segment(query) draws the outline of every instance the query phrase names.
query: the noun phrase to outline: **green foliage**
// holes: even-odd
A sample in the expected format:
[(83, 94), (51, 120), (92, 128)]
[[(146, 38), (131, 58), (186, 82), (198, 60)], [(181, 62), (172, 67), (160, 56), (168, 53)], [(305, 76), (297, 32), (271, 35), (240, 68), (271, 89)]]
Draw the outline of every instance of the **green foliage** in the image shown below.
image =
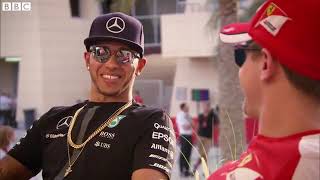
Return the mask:
[(132, 7), (134, 2), (134, 0), (96, 0), (99, 1), (102, 3), (110, 3), (110, 11), (113, 12), (122, 12), (126, 14), (130, 14), (131, 12)]
[(253, 15), (254, 15), (256, 11), (265, 1), (266, 0), (254, 0), (254, 1), (251, 6), (247, 9), (245, 11), (244, 15), (240, 17), (240, 21), (246, 22), (246, 21), (250, 20)]
[(111, 6), (111, 11), (114, 12), (124, 12), (122, 13), (130, 14), (132, 6), (133, 6), (134, 1), (132, 0), (113, 0)]

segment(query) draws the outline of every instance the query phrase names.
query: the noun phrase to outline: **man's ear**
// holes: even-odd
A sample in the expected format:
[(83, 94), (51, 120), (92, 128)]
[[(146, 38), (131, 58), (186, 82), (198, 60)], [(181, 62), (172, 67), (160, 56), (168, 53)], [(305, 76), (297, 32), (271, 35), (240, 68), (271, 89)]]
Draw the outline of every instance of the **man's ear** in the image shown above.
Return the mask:
[(84, 58), (86, 67), (89, 71), (90, 65), (89, 67), (90, 63), (90, 53), (88, 52), (84, 52)]
[(261, 51), (262, 55), (261, 60), (262, 60), (261, 69), (260, 79), (264, 81), (268, 81), (273, 77), (275, 76), (278, 71), (276, 69), (280, 67), (278, 62), (275, 60), (273, 58), (269, 50), (268, 50), (264, 48)]
[(143, 70), (147, 62), (148, 61), (144, 58), (140, 58), (142, 59), (139, 59), (135, 73), (137, 77), (138, 76), (140, 75), (140, 74)]

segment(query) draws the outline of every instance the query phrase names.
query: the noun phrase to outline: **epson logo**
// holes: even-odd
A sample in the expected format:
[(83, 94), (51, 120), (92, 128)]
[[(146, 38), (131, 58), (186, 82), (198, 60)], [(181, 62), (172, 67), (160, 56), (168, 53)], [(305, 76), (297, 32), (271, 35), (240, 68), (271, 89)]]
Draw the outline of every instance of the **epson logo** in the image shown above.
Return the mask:
[(168, 142), (172, 145), (174, 146), (175, 143), (173, 138), (168, 135), (163, 133), (154, 131), (152, 134), (152, 139), (162, 139), (166, 142)]
[(31, 11), (31, 2), (2, 2), (2, 11)]

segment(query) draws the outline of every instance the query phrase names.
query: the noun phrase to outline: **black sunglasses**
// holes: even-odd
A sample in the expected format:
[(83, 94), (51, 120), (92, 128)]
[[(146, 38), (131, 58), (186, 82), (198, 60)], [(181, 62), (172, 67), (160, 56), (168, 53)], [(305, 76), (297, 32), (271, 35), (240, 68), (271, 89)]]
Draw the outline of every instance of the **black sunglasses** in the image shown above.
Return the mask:
[(135, 58), (140, 58), (140, 54), (132, 50), (124, 48), (121, 48), (114, 52), (111, 51), (108, 47), (96, 46), (91, 46), (89, 50), (93, 55), (95, 60), (99, 62), (100, 63), (105, 63), (110, 59), (113, 54), (116, 56), (116, 59), (119, 64), (125, 64), (129, 63), (131, 64)]
[(234, 56), (236, 64), (240, 67), (243, 65), (247, 57), (246, 51), (259, 51), (262, 49), (260, 48), (250, 48), (243, 46), (237, 46), (236, 48), (235, 46), (234, 52)]

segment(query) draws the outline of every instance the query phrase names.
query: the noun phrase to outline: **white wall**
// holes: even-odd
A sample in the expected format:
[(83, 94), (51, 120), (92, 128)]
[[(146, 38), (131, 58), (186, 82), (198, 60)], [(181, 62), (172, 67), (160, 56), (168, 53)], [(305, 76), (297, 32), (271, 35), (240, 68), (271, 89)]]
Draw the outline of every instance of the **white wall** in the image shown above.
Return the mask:
[(16, 81), (17, 76), (15, 73), (18, 66), (18, 63), (10, 63), (3, 60), (0, 60), (0, 91), (2, 91), (10, 94), (11, 95), (15, 95)]
[[(173, 89), (171, 98), (170, 111), (170, 116), (175, 116), (179, 110), (180, 103), (185, 102), (189, 104), (190, 108), (190, 112), (192, 116), (197, 116), (197, 104), (192, 101), (191, 93), (192, 89), (210, 89), (210, 98), (212, 102), (212, 105), (215, 105), (215, 94), (217, 94), (217, 88), (218, 84), (216, 74), (215, 63), (216, 59), (212, 58), (216, 56), (216, 50), (218, 43), (218, 37), (217, 28), (209, 27), (212, 26), (210, 18), (212, 13), (204, 11), (193, 10), (191, 6), (194, 3), (199, 4), (199, 10), (205, 9), (202, 5), (205, 1), (202, 0), (198, 2), (192, 1), (187, 1), (190, 7), (187, 7), (187, 12), (183, 14), (162, 15), (161, 20), (162, 55), (164, 59), (168, 58), (173, 59), (176, 63), (176, 71), (174, 77)], [(186, 88), (186, 100), (181, 100), (177, 99), (177, 90)], [(200, 107), (198, 112), (201, 112)]]
[[(140, 94), (144, 99), (146, 103), (152, 105), (157, 106), (166, 110), (169, 111), (171, 99), (171, 95), (173, 84), (176, 68), (176, 60), (171, 58), (164, 58), (159, 54), (154, 54), (150, 55), (146, 55), (147, 63), (143, 71), (140, 76), (136, 79), (134, 89), (140, 90)], [(145, 85), (149, 82), (157, 82), (161, 84), (161, 91), (147, 92), (145, 91), (152, 91), (152, 89), (145, 89)]]
[(174, 58), (165, 58), (159, 54), (152, 54), (150, 55), (146, 55), (147, 62), (145, 67), (143, 71), (140, 76), (138, 76), (137, 80), (143, 80), (158, 79), (163, 81), (165, 86), (172, 86), (174, 78), (176, 66), (176, 59)]
[(216, 55), (215, 47), (217, 46), (217, 33), (213, 32), (213, 30), (208, 23), (210, 21), (211, 13), (205, 12), (200, 12), (198, 13), (183, 14), (179, 14), (165, 15), (161, 16), (161, 27), (162, 49), (162, 56), (166, 58), (179, 57), (211, 57)]
[[(202, 59), (181, 59), (177, 60), (176, 74), (175, 75), (174, 84), (171, 101), (170, 115), (175, 117), (179, 110), (179, 106), (182, 102), (186, 102), (190, 108), (190, 113), (193, 117), (197, 115), (197, 104), (192, 100), (191, 91), (193, 89), (209, 89), (210, 93), (210, 99), (214, 101), (217, 90), (218, 83), (217, 80), (216, 72), (214, 64), (214, 58), (204, 58)], [(177, 88), (187, 88), (187, 96), (186, 100), (177, 100), (176, 96), (176, 92)]]
[(50, 1), (46, 0), (41, 2), (40, 31), (41, 46), (42, 48), (41, 55), (43, 59), (43, 65), (42, 69), (44, 74), (43, 81), (43, 89), (45, 93), (43, 97), (43, 108), (46, 110), (53, 106), (62, 105), (69, 105), (80, 99), (85, 100), (88, 95), (90, 84), (89, 77), (84, 64), (83, 53), (85, 50), (83, 40), (87, 37), (91, 23), (87, 18), (70, 18), (69, 1), (61, 1), (59, 4), (52, 0)]

